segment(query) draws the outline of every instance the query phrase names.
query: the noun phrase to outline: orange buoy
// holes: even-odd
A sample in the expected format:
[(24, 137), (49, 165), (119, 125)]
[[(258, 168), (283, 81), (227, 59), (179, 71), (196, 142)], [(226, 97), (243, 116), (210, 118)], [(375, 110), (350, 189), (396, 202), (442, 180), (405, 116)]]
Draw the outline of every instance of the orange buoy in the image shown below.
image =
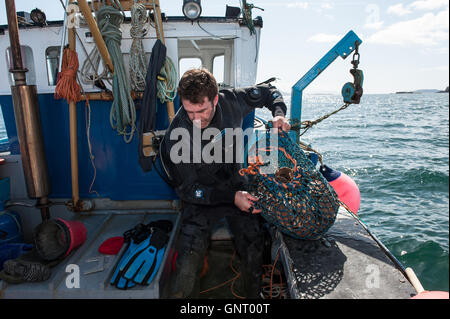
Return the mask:
[(320, 167), (320, 171), (330, 184), (333, 188), (337, 194), (340, 201), (347, 205), (350, 210), (356, 215), (360, 207), (360, 192), (358, 187), (354, 180), (344, 173), (333, 169), (325, 165)]

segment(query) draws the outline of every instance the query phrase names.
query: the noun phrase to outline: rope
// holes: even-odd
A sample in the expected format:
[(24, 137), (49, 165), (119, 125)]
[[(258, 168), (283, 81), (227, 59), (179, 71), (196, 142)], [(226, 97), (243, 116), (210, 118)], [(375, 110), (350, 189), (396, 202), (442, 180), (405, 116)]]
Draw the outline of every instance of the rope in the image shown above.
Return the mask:
[(100, 197), (100, 195), (97, 191), (92, 189), (96, 179), (97, 170), (96, 169), (95, 162), (95, 158), (92, 151), (92, 145), (90, 139), (91, 116), (91, 108), (88, 97), (87, 99), (86, 97), (85, 110), (86, 134), (87, 138), (89, 152), (89, 156), (93, 170), (93, 176), (89, 189), (89, 194), (94, 193), (99, 197)]
[[(260, 172), (259, 168), (260, 166), (264, 165), (264, 163), (260, 155), (258, 155), (254, 157), (249, 157), (249, 164), (247, 168), (244, 168), (240, 169), (238, 173), (242, 176), (246, 175), (255, 175), (260, 174), (263, 176), (267, 176), (267, 175)], [(286, 150), (282, 147), (278, 147), (278, 150), (282, 152), (286, 157), (286, 158), (290, 160), (294, 166), (293, 171), (296, 172), (298, 171), (297, 162), (291, 155), (286, 152)], [(258, 153), (267, 152), (272, 152), (277, 150), (273, 147), (269, 147), (265, 148), (258, 148), (257, 151)]]
[[(264, 294), (268, 294), (270, 297), (270, 299), (275, 298), (286, 298), (287, 296), (286, 285), (283, 281), (282, 273), (275, 267), (277, 262), (280, 255), (279, 249), (277, 255), (275, 259), (273, 264), (263, 265), (264, 274), (262, 276), (262, 283), (268, 281), (268, 285), (262, 285), (261, 288)], [(230, 290), (234, 297), (238, 299), (247, 299), (244, 297), (239, 295), (235, 292), (234, 287), (236, 280), (241, 277), (241, 273), (234, 268), (233, 263), (236, 256), (236, 249), (230, 261), (230, 267), (235, 275), (234, 277), (222, 283), (210, 288), (204, 290), (199, 293), (204, 294), (212, 291), (231, 283)], [(273, 280), (275, 269), (277, 276), (278, 274), (280, 283), (274, 283)]]
[(60, 76), (55, 89), (55, 99), (63, 98), (67, 100), (67, 103), (74, 102), (78, 102), (81, 98), (80, 87), (77, 82), (76, 78), (79, 65), (77, 52), (68, 48), (65, 48), (63, 54), (63, 58)]
[(176, 94), (177, 82), (176, 84), (177, 76), (176, 69), (171, 59), (167, 55), (163, 66), (160, 71), (160, 73), (158, 77), (157, 86), (158, 91), (157, 96), (163, 104), (166, 102), (170, 102), (174, 100)]
[[(112, 86), (111, 80), (112, 78), (109, 71), (101, 57), (99, 52), (97, 46), (94, 46), (90, 53), (87, 56), (83, 63), (80, 71), (82, 78), (82, 82), (86, 84), (95, 84), (97, 81), (105, 79)], [(102, 62), (103, 70), (101, 74), (99, 74), (99, 70), (100, 62)]]
[[(124, 136), (124, 141), (127, 143), (131, 142), (136, 128), (136, 111), (134, 102), (131, 96), (131, 91), (123, 60), (123, 55), (120, 48), (122, 34), (121, 33), (120, 26), (123, 21), (124, 17), (117, 8), (105, 5), (98, 10), (97, 15), (98, 23), (100, 31), (104, 39), (114, 65), (113, 86), (113, 92), (114, 100), (111, 108), (110, 119), (111, 127), (117, 130), (118, 134)], [(127, 129), (128, 125), (131, 128)]]
[(130, 59), (129, 63), (131, 84), (132, 89), (136, 91), (144, 91), (146, 83), (145, 80), (148, 64), (145, 57), (145, 53), (142, 40), (148, 31), (144, 27), (147, 21), (147, 11), (144, 5), (135, 2), (131, 9), (131, 23), (130, 34), (133, 39), (130, 51)]
[[(283, 282), (283, 278), (282, 274), (279, 269), (276, 268), (276, 265), (280, 256), (280, 248), (278, 248), (276, 257), (273, 264), (263, 266), (265, 271), (263, 275), (262, 282), (268, 281), (268, 284), (261, 287), (264, 295), (268, 295), (270, 299), (277, 298), (282, 299), (286, 299), (288, 294), (286, 284), (287, 283)], [(279, 283), (274, 283), (274, 276), (275, 272), (279, 279)]]
[(220, 284), (205, 290), (201, 291), (200, 294), (203, 294), (214, 290), (224, 286), (231, 282), (232, 284), (231, 288), (232, 294), (236, 297), (240, 299), (244, 299), (244, 298), (235, 294), (233, 290), (234, 284), (235, 281), (239, 278), (241, 274), (234, 269), (233, 265), (233, 261), (236, 255), (236, 251), (234, 251), (233, 255), (230, 262), (230, 267), (235, 274), (236, 275), (232, 278)]
[[(85, 107), (85, 113), (86, 135), (88, 144), (89, 156), (93, 170), (94, 171), (92, 180), (89, 189), (89, 194), (95, 193), (99, 198), (101, 196), (100, 195), (96, 190), (92, 190), (94, 184), (96, 179), (97, 170), (96, 169), (95, 162), (95, 158), (93, 154), (91, 141), (90, 139), (91, 117), (91, 108), (88, 96), (85, 92), (82, 86), (80, 85), (82, 93), (86, 98)], [(78, 76), (77, 74), (77, 79), (79, 83), (80, 81)]]
[(321, 164), (322, 167), (323, 165), (323, 158), (322, 154), (321, 154), (316, 150), (312, 148), (306, 144), (301, 141), (300, 140), (299, 144), (302, 149), (306, 151), (314, 152), (318, 157), (319, 161)]
[(301, 122), (295, 121), (291, 124), (291, 130), (298, 130), (303, 129), (303, 132), (299, 135), (301, 136), (307, 132), (311, 127), (317, 124), (331, 116), (347, 108), (351, 103), (346, 103), (338, 109), (317, 119), (313, 121), (306, 120)]

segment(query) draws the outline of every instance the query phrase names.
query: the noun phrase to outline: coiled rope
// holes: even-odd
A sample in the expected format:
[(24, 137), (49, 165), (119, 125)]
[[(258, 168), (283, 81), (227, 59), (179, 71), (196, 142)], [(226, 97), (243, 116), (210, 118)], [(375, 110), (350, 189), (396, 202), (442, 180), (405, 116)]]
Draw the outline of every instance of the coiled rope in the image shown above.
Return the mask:
[(160, 71), (160, 73), (158, 77), (157, 86), (158, 91), (157, 96), (160, 99), (161, 103), (169, 102), (173, 101), (176, 95), (176, 91), (177, 85), (176, 81), (177, 79), (177, 75), (175, 67), (173, 62), (167, 55), (163, 66)]
[(129, 63), (131, 84), (133, 90), (138, 91), (144, 91), (146, 84), (145, 80), (148, 63), (146, 60), (145, 53), (142, 41), (147, 32), (147, 31), (144, 27), (147, 21), (147, 11), (144, 5), (135, 2), (131, 8), (131, 23), (130, 34), (133, 39), (130, 51), (130, 59)]
[(122, 35), (120, 26), (124, 18), (123, 14), (113, 6), (104, 5), (97, 11), (97, 19), (99, 28), (111, 57), (114, 66), (113, 85), (113, 92), (114, 100), (112, 104), (110, 116), (110, 122), (113, 129), (116, 129), (119, 135), (123, 135), (126, 143), (131, 142), (136, 128), (136, 111), (134, 102), (131, 96), (131, 90), (123, 60), (123, 55), (120, 48)]
[[(81, 78), (82, 82), (86, 84), (94, 84), (100, 80), (105, 80), (111, 85), (112, 85), (111, 81), (112, 77), (108, 69), (103, 61), (96, 45), (95, 44), (91, 52), (87, 56), (82, 65), (80, 72), (82, 77)], [(103, 69), (101, 73), (99, 73), (100, 62), (102, 62)]]
[(76, 76), (79, 65), (78, 59), (78, 55), (76, 51), (72, 50), (67, 47), (63, 52), (63, 59), (61, 68), (60, 77), (57, 82), (55, 90), (55, 98), (58, 99), (63, 98), (67, 100), (67, 103), (80, 101), (81, 98), (80, 87), (77, 82)]

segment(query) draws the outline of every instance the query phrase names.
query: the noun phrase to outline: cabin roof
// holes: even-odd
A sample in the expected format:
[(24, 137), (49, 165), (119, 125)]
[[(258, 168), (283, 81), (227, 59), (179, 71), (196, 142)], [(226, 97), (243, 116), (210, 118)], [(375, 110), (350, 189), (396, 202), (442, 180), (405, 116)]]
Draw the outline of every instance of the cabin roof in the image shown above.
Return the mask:
[[(216, 17), (213, 16), (209, 17), (201, 17), (197, 20), (201, 23), (239, 23), (240, 26), (245, 25), (245, 21), (241, 18)], [(183, 16), (173, 16), (169, 17), (165, 17), (164, 22), (190, 22), (190, 20)], [(34, 23), (28, 24), (19, 23), (19, 29), (41, 28), (44, 27)], [(57, 20), (55, 21), (47, 21), (47, 27), (54, 26), (63, 26), (63, 20)], [(259, 27), (263, 27), (263, 22), (262, 17), (258, 16), (253, 21), (255, 26)], [(8, 24), (3, 24), (5, 25), (0, 25), (0, 34), (4, 34), (4, 31), (8, 29)], [(125, 17), (124, 22), (129, 24), (131, 21), (131, 17)]]

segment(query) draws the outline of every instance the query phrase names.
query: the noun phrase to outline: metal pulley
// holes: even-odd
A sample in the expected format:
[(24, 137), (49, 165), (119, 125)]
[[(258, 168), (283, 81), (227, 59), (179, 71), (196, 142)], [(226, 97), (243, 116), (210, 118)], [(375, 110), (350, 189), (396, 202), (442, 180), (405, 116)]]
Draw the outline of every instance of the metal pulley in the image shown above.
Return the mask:
[(363, 71), (358, 68), (359, 63), (360, 55), (358, 51), (359, 45), (358, 40), (355, 44), (355, 51), (353, 55), (353, 60), (351, 61), (353, 68), (349, 70), (353, 77), (354, 81), (345, 83), (342, 89), (342, 95), (345, 103), (352, 104), (359, 104), (361, 97), (363, 93), (363, 89), (362, 87), (364, 78)]

